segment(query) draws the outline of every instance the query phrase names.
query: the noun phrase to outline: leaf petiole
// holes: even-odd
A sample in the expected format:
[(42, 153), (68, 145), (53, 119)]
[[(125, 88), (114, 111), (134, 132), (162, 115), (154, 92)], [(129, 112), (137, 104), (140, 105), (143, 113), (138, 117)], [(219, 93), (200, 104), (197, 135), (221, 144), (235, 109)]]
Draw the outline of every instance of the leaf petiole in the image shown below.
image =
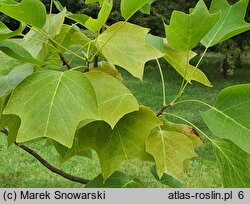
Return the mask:
[(156, 60), (159, 70), (161, 78), (162, 84), (163, 99), (163, 106), (166, 106), (166, 91), (165, 84), (164, 75), (163, 74), (161, 65), (158, 59), (156, 59)]

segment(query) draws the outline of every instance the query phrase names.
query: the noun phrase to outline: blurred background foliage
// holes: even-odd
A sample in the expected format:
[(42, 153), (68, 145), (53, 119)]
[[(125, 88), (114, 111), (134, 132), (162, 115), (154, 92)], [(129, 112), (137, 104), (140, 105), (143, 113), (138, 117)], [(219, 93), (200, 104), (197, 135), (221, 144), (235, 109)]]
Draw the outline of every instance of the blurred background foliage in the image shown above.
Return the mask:
[[(168, 24), (173, 10), (179, 10), (188, 13), (190, 8), (194, 7), (198, 0), (156, 0), (152, 5), (150, 15), (139, 13), (141, 12), (136, 13), (129, 21), (131, 22), (151, 29), (150, 33), (159, 36), (164, 37), (165, 33), (163, 23), (163, 21)], [(250, 44), (250, 30), (229, 40), (219, 44), (209, 50), (220, 55), (219, 60), (221, 65), (218, 70), (222, 76), (226, 78), (228, 75), (232, 75), (235, 68), (241, 68), (242, 64), (242, 58), (246, 55), (249, 50)], [(86, 4), (85, 5), (84, 0), (59, 0), (63, 6), (66, 6), (68, 10), (74, 13), (83, 13), (95, 18), (97, 17), (100, 7), (98, 3)], [(120, 14), (120, 10), (119, 6), (121, 0), (114, 0), (113, 10), (107, 22), (107, 26), (119, 21), (123, 20)], [(6, 24), (9, 28), (13, 30), (18, 27), (18, 22), (0, 13), (0, 20)], [(50, 0), (41, 0), (45, 5), (49, 12), (50, 6)], [(246, 21), (250, 23), (250, 6), (248, 9), (246, 16)], [(198, 46), (195, 51), (199, 53), (202, 51), (202, 47)], [(210, 6), (211, 0), (204, 0), (208, 7)], [(228, 2), (232, 4), (237, 2), (239, 0), (228, 0)], [(57, 12), (55, 7), (52, 12)], [(67, 20), (66, 23), (71, 23), (71, 21)]]

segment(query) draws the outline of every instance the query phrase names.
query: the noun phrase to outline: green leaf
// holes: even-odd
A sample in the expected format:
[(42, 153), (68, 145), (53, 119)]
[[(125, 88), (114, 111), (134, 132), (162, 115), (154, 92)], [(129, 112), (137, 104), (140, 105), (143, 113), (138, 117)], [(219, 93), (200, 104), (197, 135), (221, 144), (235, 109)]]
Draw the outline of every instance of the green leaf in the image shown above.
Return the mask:
[(64, 8), (61, 3), (60, 1), (54, 0), (53, 2), (56, 8), (60, 11), (62, 11)]
[(93, 19), (93, 18), (88, 16), (84, 14), (68, 14), (68, 16), (67, 17), (82, 25), (83, 26), (92, 31), (99, 31), (106, 22), (110, 14), (113, 7), (113, 5), (112, 1), (107, 0), (103, 0), (103, 2), (101, 5), (101, 10), (99, 11), (97, 19)]
[(142, 80), (144, 68), (145, 63), (150, 60), (162, 57), (164, 55), (153, 47), (145, 42), (145, 38), (149, 30), (149, 29), (138, 26), (130, 23), (124, 22), (118, 22), (111, 26), (100, 35), (98, 37), (96, 42), (96, 46), (100, 49), (105, 58), (111, 63), (122, 67), (128, 71), (134, 76)]
[(67, 19), (68, 18), (78, 23), (83, 26), (85, 26), (85, 24), (88, 19), (90, 19), (90, 17), (84, 14), (73, 14), (71, 13), (67, 15)]
[(87, 77), (92, 84), (95, 91), (98, 107), (100, 120), (102, 120), (106, 122), (113, 128), (120, 119), (126, 114), (135, 111), (139, 110), (139, 106), (136, 99), (133, 95), (128, 88), (127, 88), (119, 81), (110, 75), (103, 72), (97, 71), (86, 72)]
[(33, 30), (30, 30), (24, 37), (23, 39), (19, 40), (19, 45), (20, 45), (28, 51), (33, 57), (34, 58), (41, 61), (45, 61), (48, 55), (47, 45), (48, 41), (47, 37), (42, 34), (41, 32), (37, 32)]
[(148, 33), (145, 39), (145, 42), (151, 45), (157, 49), (157, 50), (161, 51), (163, 49), (164, 45), (164, 39), (160, 37), (149, 34)]
[(44, 5), (41, 1), (37, 0), (23, 0), (19, 3), (15, 1), (11, 0), (5, 0), (1, 2), (0, 3), (0, 12), (2, 12), (7, 15), (17, 20), (35, 27), (41, 28), (45, 25), (46, 19), (46, 10)]
[(157, 0), (148, 0), (148, 2), (142, 7), (141, 7), (140, 11), (145, 14), (150, 14), (151, 4), (155, 2)]
[(201, 146), (204, 142), (200, 136), (194, 128), (188, 125), (183, 124), (173, 123), (168, 121), (164, 118), (163, 120), (162, 118), (163, 124), (162, 123), (161, 128), (162, 130), (176, 132), (181, 133), (185, 135), (192, 141), (194, 148)]
[[(17, 65), (16, 66), (15, 61), (9, 61), (10, 64), (4, 64), (1, 66), (0, 79), (0, 97), (4, 95), (6, 93), (14, 88), (22, 81), (27, 77), (33, 73), (33, 65), (28, 63)], [(4, 69), (5, 73), (1, 73)]]
[(173, 188), (180, 188), (182, 185), (182, 183), (173, 177), (165, 173), (163, 175), (160, 179), (157, 174), (156, 165), (155, 165), (151, 167), (150, 172), (152, 173), (156, 180), (163, 184)]
[[(47, 20), (46, 23), (43, 28), (43, 31), (47, 33), (47, 35), (32, 29), (25, 35), (23, 39), (19, 40), (20, 42), (19, 44), (24, 47), (27, 51), (29, 51), (32, 56), (36, 59), (40, 60), (41, 61), (46, 61), (49, 55), (49, 49), (51, 49), (51, 46), (48, 46), (49, 42), (49, 38), (54, 38), (61, 34), (61, 31), (64, 25), (63, 24), (65, 17), (66, 10), (64, 8), (60, 13), (56, 14), (52, 14), (47, 16)], [(63, 41), (59, 41), (62, 42), (62, 46), (64, 46), (65, 45)], [(62, 51), (61, 47), (59, 46), (58, 46), (60, 50)], [(52, 39), (56, 41), (58, 40)]]
[(12, 41), (8, 40), (5, 40), (0, 42), (0, 50), (6, 54), (7, 55), (15, 59), (17, 59), (23, 62), (27, 62), (35, 64), (40, 64), (42, 63), (32, 57), (32, 55), (22, 46)]
[[(85, 49), (87, 49), (87, 45), (89, 45), (90, 44), (92, 40), (83, 33), (80, 29), (76, 29), (76, 31), (72, 34), (71, 38), (72, 44), (78, 44), (83, 46), (81, 47), (85, 47)], [(91, 50), (93, 46), (92, 47), (92, 43), (90, 46), (90, 50)]]
[(83, 46), (90, 42), (91, 40), (83, 33), (82, 32), (77, 26), (73, 25), (69, 25), (63, 24), (60, 32), (54, 39), (54, 40), (63, 47), (59, 47), (62, 53), (63, 52), (66, 50), (63, 48), (67, 48), (71, 45), (75, 44), (79, 44)]
[(245, 84), (243, 85), (238, 85), (229, 87), (225, 89), (219, 94), (217, 98), (213, 109), (201, 113), (203, 119), (208, 127), (212, 132), (212, 133), (218, 137), (224, 138), (232, 141), (246, 152), (250, 153), (250, 116), (249, 118), (250, 112), (250, 84)]
[(249, 188), (250, 186), (250, 154), (247, 153), (230, 141), (225, 139), (215, 139), (213, 140), (214, 150), (216, 155), (221, 165), (223, 184), (225, 188)]
[(240, 0), (236, 3), (232, 5), (231, 5), (226, 1), (228, 0), (213, 0), (211, 4), (210, 11), (210, 13), (214, 13), (218, 11), (221, 11), (221, 16), (218, 22), (217, 23), (200, 42), (206, 47), (210, 47), (221, 42), (250, 29), (250, 24), (245, 22), (245, 16), (248, 5), (249, 0)]
[(10, 57), (5, 55), (6, 54), (1, 53), (0, 56), (0, 60), (2, 64), (1, 63), (0, 76), (4, 76), (8, 74), (11, 70), (19, 64), (20, 63), (16, 60)]
[(57, 42), (60, 46), (57, 48), (63, 53), (65, 52), (65, 48), (67, 48), (72, 45), (81, 45), (83, 50), (87, 50), (89, 47), (89, 51), (93, 53), (95, 53), (97, 50), (95, 46), (94, 47), (94, 42), (88, 37), (84, 34), (82, 30), (80, 29), (75, 25), (69, 25), (63, 24), (60, 33), (56, 36), (55, 36), (53, 40)]
[(121, 13), (123, 17), (124, 17), (126, 21), (127, 20), (135, 13), (139, 10), (146, 4), (148, 3), (148, 0), (135, 0), (137, 1), (131, 0), (121, 0)]
[(90, 39), (90, 38), (85, 35), (83, 31), (79, 29), (75, 29), (77, 30), (71, 35), (71, 44), (74, 45), (74, 44), (77, 45), (81, 45), (83, 50), (85, 50), (85, 52), (89, 51), (91, 53), (96, 53), (97, 51), (97, 49), (95, 45), (95, 41)]
[(77, 145), (73, 145), (72, 148), (68, 148), (55, 141), (48, 139), (49, 143), (53, 145), (58, 153), (59, 153), (60, 157), (60, 161), (61, 163), (65, 162), (74, 156), (79, 156), (86, 157), (90, 159), (92, 159), (92, 151), (90, 150), (80, 150), (79, 148), (78, 141), (75, 141), (79, 139), (78, 138), (74, 138), (74, 144), (76, 144)]
[(22, 121), (17, 137), (17, 142), (21, 143), (38, 138), (45, 137), (50, 138), (68, 147), (72, 146), (76, 129), (80, 121), (90, 118), (97, 118), (98, 111), (97, 108), (95, 92), (93, 87), (88, 78), (83, 73), (72, 71), (61, 72), (53, 71), (43, 71), (41, 72), (37, 72), (28, 77), (20, 84), (16, 88), (13, 92), (9, 101), (4, 111), (4, 114), (14, 114), (20, 117)]
[(183, 51), (174, 49), (170, 47), (167, 41), (165, 41), (163, 50), (161, 51), (165, 54), (164, 59), (166, 59), (169, 64), (184, 78), (185, 78), (190, 84), (192, 80), (199, 82), (205, 85), (206, 86), (210, 87), (212, 86), (210, 82), (204, 73), (199, 69), (189, 64), (189, 61), (197, 54), (191, 51)]
[(79, 138), (78, 142), (81, 149), (93, 149), (97, 152), (100, 162), (103, 176), (105, 180), (121, 165), (123, 161), (136, 158), (144, 160), (151, 160), (150, 156), (145, 150), (145, 143), (148, 136), (150, 130), (157, 126), (160, 122), (155, 115), (151, 110), (145, 107), (141, 107), (140, 110), (126, 115), (121, 119), (119, 121), (113, 129), (106, 123), (101, 121), (97, 121), (89, 124), (80, 129), (77, 134)]
[(86, 5), (87, 4), (96, 3), (94, 2), (99, 2), (101, 6), (105, 0), (85, 0)]
[(220, 13), (218, 12), (214, 14), (210, 14), (203, 0), (200, 0), (196, 6), (190, 14), (186, 14), (183, 12), (177, 11), (173, 11), (169, 25), (164, 24), (165, 26), (166, 36), (169, 43), (172, 48), (184, 51), (188, 51), (192, 49), (197, 46), (200, 41), (207, 33), (216, 23), (220, 17)]
[(116, 171), (105, 181), (103, 178), (103, 176), (101, 174), (99, 175), (88, 183), (85, 187), (88, 188), (142, 188), (144, 187), (142, 183), (143, 182), (139, 182), (136, 180), (131, 178), (122, 172), (118, 171)]
[(57, 14), (53, 14), (49, 15), (45, 25), (44, 28), (48, 34), (49, 37), (52, 38), (59, 34), (62, 28), (66, 15), (66, 8), (64, 8), (61, 12)]
[(181, 181), (184, 178), (183, 163), (185, 160), (190, 159), (197, 156), (195, 152), (194, 153), (194, 148), (191, 140), (185, 135), (181, 133), (169, 131), (159, 130), (153, 130), (150, 134), (147, 140), (146, 147), (146, 151), (150, 153), (154, 158), (156, 163), (157, 171), (157, 175), (161, 178), (163, 175), (165, 173)]
[[(99, 120), (105, 121), (113, 128), (122, 117), (127, 114), (134, 111), (138, 110), (139, 106), (136, 99), (126, 87), (119, 81), (107, 74), (102, 71), (95, 71), (100, 68), (92, 68), (96, 70), (90, 69), (90, 72), (86, 73), (86, 75), (90, 81), (94, 88), (97, 99), (99, 114)], [(89, 155), (88, 151), (83, 150), (79, 147), (79, 143), (78, 138), (74, 138), (74, 142), (72, 148), (68, 149), (64, 148), (64, 151), (59, 152), (62, 158), (62, 161), (65, 161), (71, 157), (75, 155), (84, 156)], [(95, 120), (91, 120), (85, 120), (81, 122), (77, 127), (80, 128)], [(56, 148), (58, 150), (58, 144)], [(105, 87), (105, 89), (102, 88)]]
[(85, 23), (85, 27), (89, 29), (90, 30), (95, 31), (99, 31), (101, 28), (106, 22), (111, 12), (113, 5), (113, 3), (108, 0), (104, 0), (104, 3), (103, 1), (102, 6), (100, 12), (98, 14), (98, 18), (96, 19), (94, 19), (90, 17)]
[(0, 41), (3, 41), (4, 40), (15, 36), (21, 34), (25, 27), (22, 23), (20, 25), (18, 29), (14, 31), (10, 30), (3, 22), (0, 22)]
[(14, 115), (3, 115), (2, 113), (4, 108), (5, 108), (7, 101), (8, 103), (9, 98), (9, 94), (5, 94), (4, 96), (0, 97), (0, 127), (8, 130), (8, 135), (7, 139), (9, 147), (16, 139), (17, 133), (20, 126), (21, 121), (19, 117)]
[(17, 135), (21, 122), (20, 118), (18, 116), (14, 115), (3, 115), (0, 119), (0, 127), (7, 128), (9, 133), (7, 138), (8, 146), (9, 146), (15, 142), (16, 140)]
[(102, 61), (98, 62), (98, 67), (94, 67), (94, 64), (90, 64), (90, 66), (89, 70), (92, 71), (100, 71), (108, 74), (112, 76), (117, 79), (117, 80), (122, 81), (122, 77), (120, 72), (118, 71), (114, 65), (106, 61)]

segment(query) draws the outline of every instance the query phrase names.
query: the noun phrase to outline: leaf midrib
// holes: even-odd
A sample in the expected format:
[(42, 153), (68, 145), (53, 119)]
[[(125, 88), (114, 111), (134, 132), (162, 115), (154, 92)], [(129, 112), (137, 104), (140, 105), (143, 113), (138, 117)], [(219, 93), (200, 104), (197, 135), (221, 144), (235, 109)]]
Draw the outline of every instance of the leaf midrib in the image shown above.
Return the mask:
[(212, 107), (212, 111), (213, 110), (219, 113), (227, 119), (231, 120), (231, 121), (243, 129), (244, 129), (248, 132), (250, 133), (250, 129), (249, 129), (241, 124), (239, 123), (235, 120), (226, 114), (215, 107)]
[(53, 95), (52, 98), (50, 105), (47, 119), (44, 133), (44, 137), (48, 136), (47, 135), (48, 128), (50, 120), (52, 109), (52, 108), (54, 104), (53, 101), (54, 103), (55, 98), (59, 88), (60, 84), (62, 80), (63, 74), (65, 73), (61, 73), (60, 78), (59, 76), (58, 82)]
[(227, 14), (226, 15), (224, 19), (219, 27), (217, 31), (212, 38), (206, 47), (207, 48), (209, 48), (211, 45), (213, 41), (217, 36), (219, 32), (220, 32), (226, 21), (232, 9), (232, 6), (230, 6), (230, 7)]

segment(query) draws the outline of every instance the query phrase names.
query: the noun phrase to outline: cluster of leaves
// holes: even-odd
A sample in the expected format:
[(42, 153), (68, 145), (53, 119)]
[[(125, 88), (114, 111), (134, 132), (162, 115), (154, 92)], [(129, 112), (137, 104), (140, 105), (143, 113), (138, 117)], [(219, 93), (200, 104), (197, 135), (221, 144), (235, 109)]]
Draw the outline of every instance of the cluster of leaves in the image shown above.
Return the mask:
[[(23, 0), (19, 3), (9, 0), (0, 1), (0, 11), (20, 22), (19, 28), (15, 31), (9, 30), (2, 22), (0, 29), (0, 50), (9, 56), (10, 64), (1, 65), (0, 74), (0, 127), (9, 129), (8, 143), (24, 143), (41, 139), (54, 146), (63, 162), (75, 155), (90, 157), (93, 150), (97, 152), (101, 167), (102, 173), (86, 186), (127, 187), (142, 187), (142, 183), (136, 179), (132, 180), (122, 172), (115, 172), (125, 160), (134, 159), (153, 162), (151, 172), (160, 182), (174, 187), (179, 186), (184, 177), (187, 161), (196, 156), (195, 149), (204, 143), (197, 132), (198, 131), (211, 141), (221, 166), (223, 175), (223, 183), (225, 187), (250, 187), (250, 123), (249, 118), (250, 84), (229, 87), (221, 92), (213, 106), (194, 100), (181, 100), (181, 96), (187, 85), (194, 80), (206, 86), (212, 86), (205, 74), (198, 67), (208, 48), (250, 29), (250, 25), (243, 20), (249, 0), (241, 0), (232, 6), (225, 0), (213, 0), (209, 11), (203, 0), (199, 1), (189, 14), (177, 10), (172, 13), (169, 25), (164, 24), (165, 34), (164, 38), (148, 34), (149, 29), (127, 22), (138, 11), (148, 13), (153, 0), (122, 0), (120, 6), (121, 15), (125, 19), (109, 26), (105, 25), (113, 6), (113, 0), (86, 0), (85, 3), (99, 3), (101, 8), (96, 19), (85, 14), (75, 14), (68, 11), (57, 1), (52, 1), (56, 6), (59, 11), (57, 14), (46, 14), (46, 7), (38, 0)], [(163, 106), (156, 115), (150, 108), (139, 104), (135, 97), (123, 83), (121, 76), (115, 66), (120, 66), (142, 81), (145, 63), (150, 60), (156, 60), (162, 74), (159, 58), (165, 59), (183, 78), (183, 83), (175, 99), (167, 104), (163, 75), (161, 74), (163, 84)], [(211, 138), (181, 116), (168, 113), (168, 108), (190, 102), (202, 103), (211, 109), (201, 114), (203, 119), (215, 137)], [(206, 49), (195, 67), (188, 62), (197, 55), (192, 51), (200, 42)], [(188, 124), (177, 124), (170, 121), (167, 115), (181, 119)], [(85, 35), (77, 25), (85, 27), (91, 34), (91, 38)], [(64, 24), (66, 18), (76, 22), (71, 25)], [(25, 35), (21, 34), (25, 27), (31, 30)], [(15, 36), (22, 36), (22, 39), (9, 39)], [(22, 12), (34, 9), (36, 12)]]

